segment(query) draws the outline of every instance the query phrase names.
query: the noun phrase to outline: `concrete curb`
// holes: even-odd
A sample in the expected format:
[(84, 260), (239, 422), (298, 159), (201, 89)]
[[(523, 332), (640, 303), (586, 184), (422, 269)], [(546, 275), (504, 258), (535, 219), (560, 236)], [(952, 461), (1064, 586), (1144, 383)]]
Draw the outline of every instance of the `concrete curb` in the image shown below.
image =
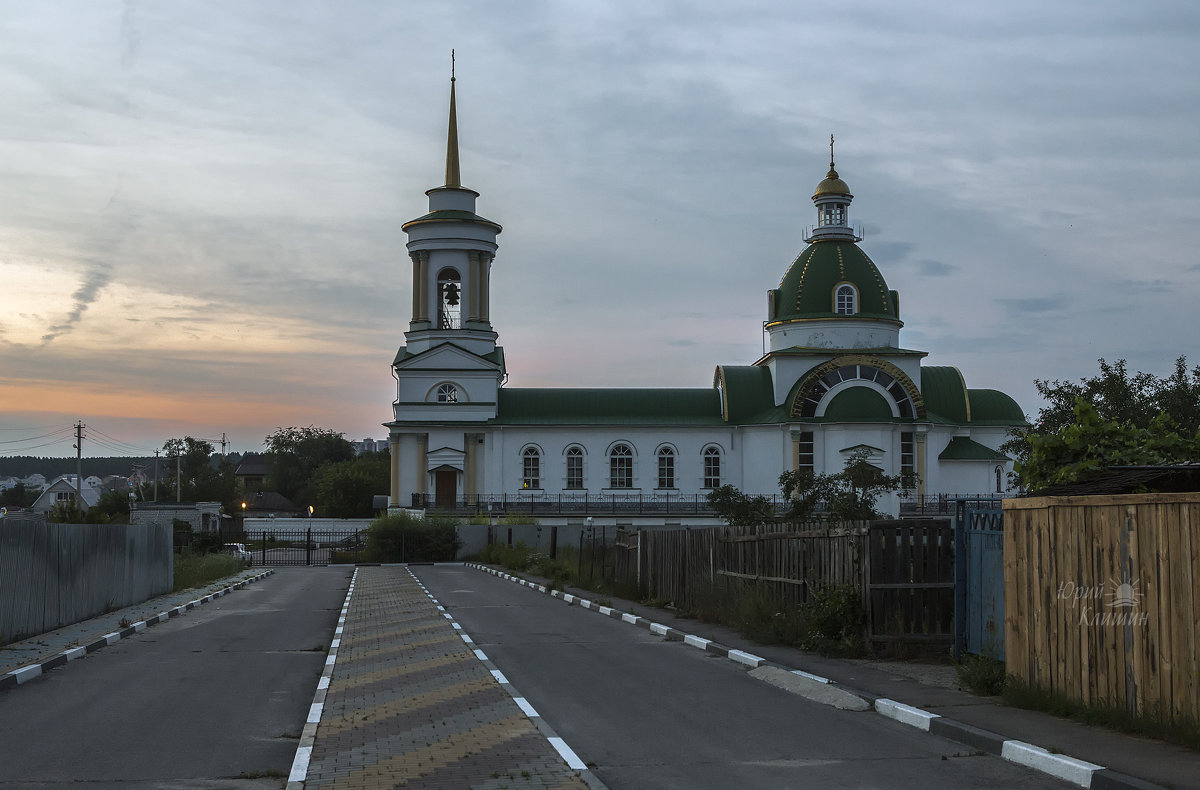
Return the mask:
[(109, 645), (140, 632), (151, 626), (180, 615), (189, 610), (223, 596), (272, 574), (274, 570), (267, 570), (262, 573), (248, 578), (210, 594), (160, 613), (152, 617), (133, 623), (129, 626), (110, 633), (86, 645), (72, 648), (41, 662), (27, 665), (0, 675), (0, 691), (18, 686), (35, 678), (52, 669), (65, 665), (69, 662), (101, 649)]
[(699, 636), (687, 634), (676, 629), (569, 594), (546, 587), (478, 563), (463, 564), (563, 600), (569, 605), (575, 605), (647, 629), (653, 633), (737, 662), (751, 668), (770, 666), (792, 673), (812, 682), (828, 685), (867, 702), (878, 713), (898, 722), (963, 744), (1091, 790), (1167, 790), (1162, 787), (1077, 758), (1051, 752), (1036, 745), (1013, 739), (898, 702), (843, 687), (826, 678), (775, 664), (752, 654), (725, 646)]
[(323, 715), (323, 708), (334, 669), (350, 604), (355, 588), (358, 572), (357, 566), (352, 575), (322, 672), (301, 735), (289, 774), (286, 786), (287, 790), (302, 790), (305, 786), (317, 730)]

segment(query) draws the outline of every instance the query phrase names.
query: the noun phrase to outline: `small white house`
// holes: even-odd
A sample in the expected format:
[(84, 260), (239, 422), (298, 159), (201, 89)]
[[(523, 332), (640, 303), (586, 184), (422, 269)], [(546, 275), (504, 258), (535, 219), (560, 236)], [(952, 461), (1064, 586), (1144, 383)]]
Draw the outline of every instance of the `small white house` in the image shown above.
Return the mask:
[[(76, 476), (72, 475), (65, 475), (58, 478), (45, 488), (32, 506), (33, 511), (44, 514), (50, 512), (56, 504), (66, 504), (75, 500), (77, 495)], [(80, 509), (84, 512), (98, 503), (101, 493), (100, 489), (89, 484), (88, 480), (96, 478), (85, 478), (81, 493)]]

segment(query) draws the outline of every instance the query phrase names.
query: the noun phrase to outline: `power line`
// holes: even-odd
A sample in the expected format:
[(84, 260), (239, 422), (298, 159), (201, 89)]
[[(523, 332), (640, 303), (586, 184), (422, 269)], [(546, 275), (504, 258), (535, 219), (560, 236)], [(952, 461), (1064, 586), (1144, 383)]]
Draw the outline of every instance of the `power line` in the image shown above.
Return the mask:
[(14, 444), (27, 442), (60, 435), (64, 436), (69, 434), (73, 431), (73, 427), (65, 427), (53, 432), (36, 436), (28, 437), (20, 439), (6, 440), (0, 441), (0, 444)]

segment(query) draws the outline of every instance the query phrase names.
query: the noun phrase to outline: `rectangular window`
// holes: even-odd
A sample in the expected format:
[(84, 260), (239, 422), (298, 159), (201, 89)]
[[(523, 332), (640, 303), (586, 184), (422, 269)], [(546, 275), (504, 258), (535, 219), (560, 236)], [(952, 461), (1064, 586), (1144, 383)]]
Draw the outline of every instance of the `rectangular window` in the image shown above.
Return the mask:
[(814, 432), (810, 431), (804, 431), (799, 434), (797, 445), (797, 471), (804, 470), (815, 471), (815, 451)]
[(583, 458), (581, 453), (568, 453), (566, 461), (566, 487), (569, 489), (581, 489), (584, 487), (583, 482)]
[(900, 452), (901, 474), (905, 476), (910, 476), (915, 472), (914, 436), (913, 432), (901, 432), (901, 448)]
[(524, 456), (523, 483), (523, 489), (540, 489), (540, 457), (536, 455), (530, 455), (528, 454)]
[(632, 488), (632, 457), (625, 455), (613, 455), (610, 459), (610, 488)]
[(675, 458), (672, 454), (666, 453), (658, 455), (658, 488), (665, 489), (675, 488), (675, 469), (674, 462)]
[(720, 454), (706, 452), (704, 456), (704, 488), (710, 489), (720, 487), (721, 483)]

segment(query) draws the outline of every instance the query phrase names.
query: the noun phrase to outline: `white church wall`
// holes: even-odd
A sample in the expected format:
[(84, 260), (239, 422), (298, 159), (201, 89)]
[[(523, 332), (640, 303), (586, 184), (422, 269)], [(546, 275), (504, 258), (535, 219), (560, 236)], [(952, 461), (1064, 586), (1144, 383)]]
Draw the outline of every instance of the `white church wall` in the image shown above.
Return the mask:
[(874, 321), (840, 318), (835, 321), (821, 321), (813, 320), (779, 325), (770, 329), (770, 348), (774, 351), (798, 346), (808, 348), (851, 349), (892, 348), (898, 347), (899, 327)]

